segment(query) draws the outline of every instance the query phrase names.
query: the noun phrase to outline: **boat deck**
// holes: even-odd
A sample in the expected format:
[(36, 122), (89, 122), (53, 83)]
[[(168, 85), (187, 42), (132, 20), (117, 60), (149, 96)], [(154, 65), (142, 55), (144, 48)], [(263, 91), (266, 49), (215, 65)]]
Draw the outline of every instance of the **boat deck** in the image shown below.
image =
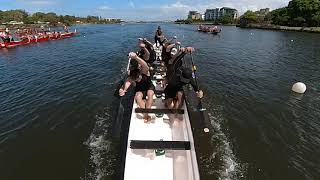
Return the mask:
[[(160, 119), (153, 114), (148, 114), (154, 117), (152, 119), (150, 123), (144, 123), (143, 115), (139, 113), (135, 113), (135, 109), (140, 107), (134, 101), (128, 137), (128, 142), (124, 178), (126, 180), (198, 180), (199, 178), (198, 169), (193, 141), (192, 133), (188, 115), (186, 105), (183, 106), (184, 114), (165, 114)], [(156, 156), (154, 149), (134, 149), (130, 148), (130, 144), (131, 140), (158, 141), (190, 141), (191, 146), (191, 150), (172, 150), (166, 149), (164, 155)], [(157, 99), (154, 95), (154, 103), (151, 109), (165, 109), (163, 97)], [(157, 90), (164, 90), (156, 82), (156, 80), (152, 80)], [(158, 74), (157, 78), (161, 78)]]

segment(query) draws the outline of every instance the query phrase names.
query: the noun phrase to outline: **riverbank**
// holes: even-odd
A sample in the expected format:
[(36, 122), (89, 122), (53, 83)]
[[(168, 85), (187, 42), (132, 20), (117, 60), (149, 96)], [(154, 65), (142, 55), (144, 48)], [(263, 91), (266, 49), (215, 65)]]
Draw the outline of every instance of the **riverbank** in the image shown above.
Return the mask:
[(0, 25), (0, 31), (2, 28), (2, 30), (7, 28), (10, 29), (26, 29), (41, 28), (41, 26), (53, 28), (56, 27), (63, 27), (62, 23), (61, 25), (54, 25), (56, 26), (45, 24), (20, 24), (18, 25)]
[(319, 33), (320, 33), (320, 27), (294, 27), (284, 26), (268, 24), (249, 24), (245, 25), (237, 25), (237, 27), (244, 28), (261, 29), (271, 30), (288, 31), (304, 32)]
[(220, 24), (209, 22), (195, 22), (191, 23), (179, 22), (173, 22), (176, 24), (182, 24), (197, 25), (210, 25), (225, 26), (235, 26), (238, 24)]
[[(60, 28), (65, 26), (62, 24), (53, 25), (47, 24), (16, 24), (14, 25), (0, 25), (0, 30), (3, 30), (7, 28), (10, 29), (26, 29), (41, 28), (41, 26), (53, 28)], [(76, 25), (86, 25), (97, 24), (95, 23), (74, 23), (76, 24), (71, 24), (71, 26)], [(106, 24), (119, 24), (122, 22), (115, 22), (113, 23), (103, 23)]]

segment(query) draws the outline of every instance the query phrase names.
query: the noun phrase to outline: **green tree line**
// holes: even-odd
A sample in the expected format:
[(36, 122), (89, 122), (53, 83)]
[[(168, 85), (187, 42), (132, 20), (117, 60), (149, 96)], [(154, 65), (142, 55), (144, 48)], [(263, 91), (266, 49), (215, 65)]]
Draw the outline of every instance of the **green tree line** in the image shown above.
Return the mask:
[(232, 17), (234, 16), (230, 15), (226, 15), (219, 17), (217, 20), (213, 21), (198, 20), (194, 19), (179, 19), (174, 22), (179, 23), (190, 24), (195, 23), (205, 23), (222, 24), (232, 24), (237, 22), (237, 20)]
[(48, 13), (38, 12), (31, 14), (23, 10), (17, 9), (19, 10), (15, 10), (1, 11), (0, 9), (0, 23), (7, 23), (11, 21), (23, 22), (25, 24), (34, 24), (40, 22), (47, 22), (52, 25), (57, 25), (59, 22), (63, 24), (69, 25), (77, 23), (77, 22), (88, 23), (102, 24), (109, 23), (118, 23), (121, 21), (119, 20), (110, 20), (102, 19), (97, 16), (78, 17), (74, 16), (66, 15), (57, 15), (56, 13), (50, 12)]
[(263, 17), (259, 16), (256, 12), (250, 11), (245, 12), (240, 18), (240, 24), (244, 25), (250, 23), (270, 23), (276, 25), (288, 26), (311, 27), (320, 26), (320, 0), (293, 0), (289, 2), (287, 7), (276, 9), (272, 11)]

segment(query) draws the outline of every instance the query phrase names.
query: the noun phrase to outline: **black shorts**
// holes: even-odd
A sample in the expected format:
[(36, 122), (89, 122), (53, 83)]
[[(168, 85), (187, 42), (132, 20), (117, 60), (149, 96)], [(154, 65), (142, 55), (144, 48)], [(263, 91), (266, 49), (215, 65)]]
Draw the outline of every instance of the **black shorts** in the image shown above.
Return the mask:
[(165, 89), (164, 91), (165, 95), (165, 99), (176, 99), (176, 95), (178, 91), (182, 91), (183, 89), (181, 87), (173, 86), (168, 85)]
[(137, 88), (135, 92), (138, 93), (136, 92), (141, 92), (143, 95), (143, 99), (146, 99), (147, 95), (147, 91), (150, 90), (155, 91), (155, 87), (153, 85), (146, 90), (140, 90), (138, 89), (137, 91)]

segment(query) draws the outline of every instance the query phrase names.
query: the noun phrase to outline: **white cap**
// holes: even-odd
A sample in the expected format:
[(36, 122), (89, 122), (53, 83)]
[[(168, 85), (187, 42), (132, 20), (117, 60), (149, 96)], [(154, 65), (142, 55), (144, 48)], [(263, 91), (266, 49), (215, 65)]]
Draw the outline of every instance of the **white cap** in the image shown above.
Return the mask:
[(176, 55), (178, 51), (177, 48), (173, 48), (171, 51), (171, 55)]

